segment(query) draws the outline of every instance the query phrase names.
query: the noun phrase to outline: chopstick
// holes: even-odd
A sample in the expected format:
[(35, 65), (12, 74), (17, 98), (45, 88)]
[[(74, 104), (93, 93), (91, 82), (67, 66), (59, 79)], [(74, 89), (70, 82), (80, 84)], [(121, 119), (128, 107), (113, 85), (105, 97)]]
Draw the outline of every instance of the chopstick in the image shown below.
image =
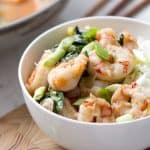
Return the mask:
[(98, 0), (98, 2), (96, 2), (96, 4), (86, 13), (85, 13), (83, 17), (86, 17), (94, 15), (97, 11), (103, 7), (109, 0)]
[(125, 12), (120, 14), (121, 16), (130, 17), (134, 15), (140, 11), (142, 9), (149, 4), (150, 4), (150, 0), (141, 0), (130, 9)]
[(124, 7), (131, 1), (129, 0), (122, 0), (118, 1), (118, 2), (112, 9), (108, 11), (105, 15), (115, 15), (116, 14)]

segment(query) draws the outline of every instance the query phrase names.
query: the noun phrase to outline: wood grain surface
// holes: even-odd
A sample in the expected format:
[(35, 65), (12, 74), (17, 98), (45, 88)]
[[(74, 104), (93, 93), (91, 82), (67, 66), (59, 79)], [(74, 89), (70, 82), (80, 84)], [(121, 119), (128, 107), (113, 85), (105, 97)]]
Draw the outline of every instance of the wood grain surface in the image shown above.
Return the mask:
[(4, 117), (0, 119), (0, 150), (65, 150), (59, 146), (49, 139), (49, 137), (44, 134), (37, 126), (32, 119), (25, 105), (23, 105), (23, 106), (16, 110), (10, 113)]

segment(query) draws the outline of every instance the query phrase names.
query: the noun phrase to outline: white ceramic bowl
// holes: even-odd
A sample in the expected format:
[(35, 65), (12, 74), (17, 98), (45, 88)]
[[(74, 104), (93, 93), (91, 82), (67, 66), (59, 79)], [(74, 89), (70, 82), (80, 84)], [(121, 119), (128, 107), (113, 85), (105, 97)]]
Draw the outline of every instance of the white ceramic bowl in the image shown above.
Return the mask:
[(34, 66), (34, 62), (38, 60), (42, 53), (45, 49), (49, 48), (60, 41), (66, 34), (66, 30), (68, 26), (73, 26), (78, 25), (81, 27), (87, 25), (103, 27), (112, 27), (115, 31), (120, 31), (126, 28), (136, 36), (141, 36), (149, 40), (150, 30), (150, 24), (143, 23), (143, 22), (131, 19), (118, 17), (92, 17), (88, 18), (80, 19), (65, 23), (55, 27), (47, 31), (35, 39), (28, 47), (25, 51), (21, 59), (19, 66), (19, 79), (23, 94), (28, 108), (34, 120), (41, 129), (52, 139), (57, 143), (64, 147), (68, 149), (77, 150), (142, 150), (150, 146), (150, 117), (145, 118), (128, 123), (119, 124), (113, 123), (110, 124), (106, 123), (102, 124), (98, 123), (86, 123), (73, 120), (69, 119), (48, 111), (41, 106), (36, 102), (33, 99), (29, 94), (25, 87), (25, 83)]

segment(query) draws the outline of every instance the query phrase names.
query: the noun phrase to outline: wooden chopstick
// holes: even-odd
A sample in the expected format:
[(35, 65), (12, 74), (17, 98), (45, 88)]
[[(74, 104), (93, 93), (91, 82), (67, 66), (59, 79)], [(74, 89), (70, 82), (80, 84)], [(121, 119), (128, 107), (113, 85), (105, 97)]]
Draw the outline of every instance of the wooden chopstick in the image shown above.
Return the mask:
[(122, 0), (118, 1), (118, 2), (112, 9), (108, 11), (105, 15), (115, 15), (116, 14), (124, 7), (131, 1), (129, 0)]
[(98, 2), (96, 2), (96, 4), (86, 13), (85, 13), (83, 17), (86, 17), (94, 15), (97, 11), (105, 5), (109, 0), (98, 0)]
[(142, 9), (149, 4), (150, 4), (150, 0), (141, 0), (130, 9), (123, 13), (121, 13), (121, 16), (130, 17), (134, 15), (140, 11)]

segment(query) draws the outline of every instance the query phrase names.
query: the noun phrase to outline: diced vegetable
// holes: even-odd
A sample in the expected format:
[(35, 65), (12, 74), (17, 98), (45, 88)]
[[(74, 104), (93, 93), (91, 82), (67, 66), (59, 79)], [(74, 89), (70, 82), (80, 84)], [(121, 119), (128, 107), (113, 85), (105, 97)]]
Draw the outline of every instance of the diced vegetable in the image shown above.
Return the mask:
[(112, 92), (114, 92), (122, 85), (120, 84), (113, 84), (108, 86), (105, 88)]
[(95, 42), (92, 42), (85, 46), (82, 50), (83, 53), (87, 52), (88, 53), (90, 51), (94, 50), (96, 52), (97, 56), (101, 58), (102, 60), (109, 61), (109, 55), (107, 50), (101, 47), (99, 43), (97, 41), (93, 41)]
[(126, 114), (124, 115), (123, 115), (117, 118), (116, 121), (116, 122), (120, 123), (133, 121), (133, 116), (130, 114)]
[(67, 33), (69, 36), (76, 34), (75, 33), (75, 27), (70, 26), (69, 28), (68, 26)]
[(111, 99), (113, 92), (108, 89), (104, 87), (103, 87), (99, 88), (99, 89), (98, 93), (99, 97), (106, 99), (109, 103), (111, 100)]
[(108, 51), (101, 47), (99, 43), (97, 41), (95, 44), (95, 49), (97, 56), (98, 56), (103, 60), (109, 61), (109, 56)]
[(46, 89), (46, 87), (42, 86), (43, 87), (39, 87), (39, 88), (35, 90), (33, 98), (34, 99), (37, 101), (40, 101), (44, 96)]
[(63, 39), (59, 45), (56, 49), (44, 63), (45, 68), (46, 67), (50, 67), (50, 68), (54, 66), (67, 52), (68, 50), (72, 45), (72, 44), (74, 41), (73, 37), (68, 37), (64, 39)]
[(93, 28), (95, 27), (91, 28), (87, 29), (88, 30), (83, 33), (83, 37), (88, 40), (94, 40), (96, 38), (96, 34), (99, 29), (100, 28)]
[(53, 111), (54, 107), (54, 101), (50, 98), (46, 98), (44, 99), (39, 103), (43, 106), (43, 107), (50, 111)]
[(73, 104), (73, 105), (78, 106), (79, 106), (84, 102), (85, 98), (81, 98), (79, 99), (74, 103)]
[(121, 33), (118, 39), (118, 43), (122, 46), (124, 45), (124, 35), (122, 34)]

